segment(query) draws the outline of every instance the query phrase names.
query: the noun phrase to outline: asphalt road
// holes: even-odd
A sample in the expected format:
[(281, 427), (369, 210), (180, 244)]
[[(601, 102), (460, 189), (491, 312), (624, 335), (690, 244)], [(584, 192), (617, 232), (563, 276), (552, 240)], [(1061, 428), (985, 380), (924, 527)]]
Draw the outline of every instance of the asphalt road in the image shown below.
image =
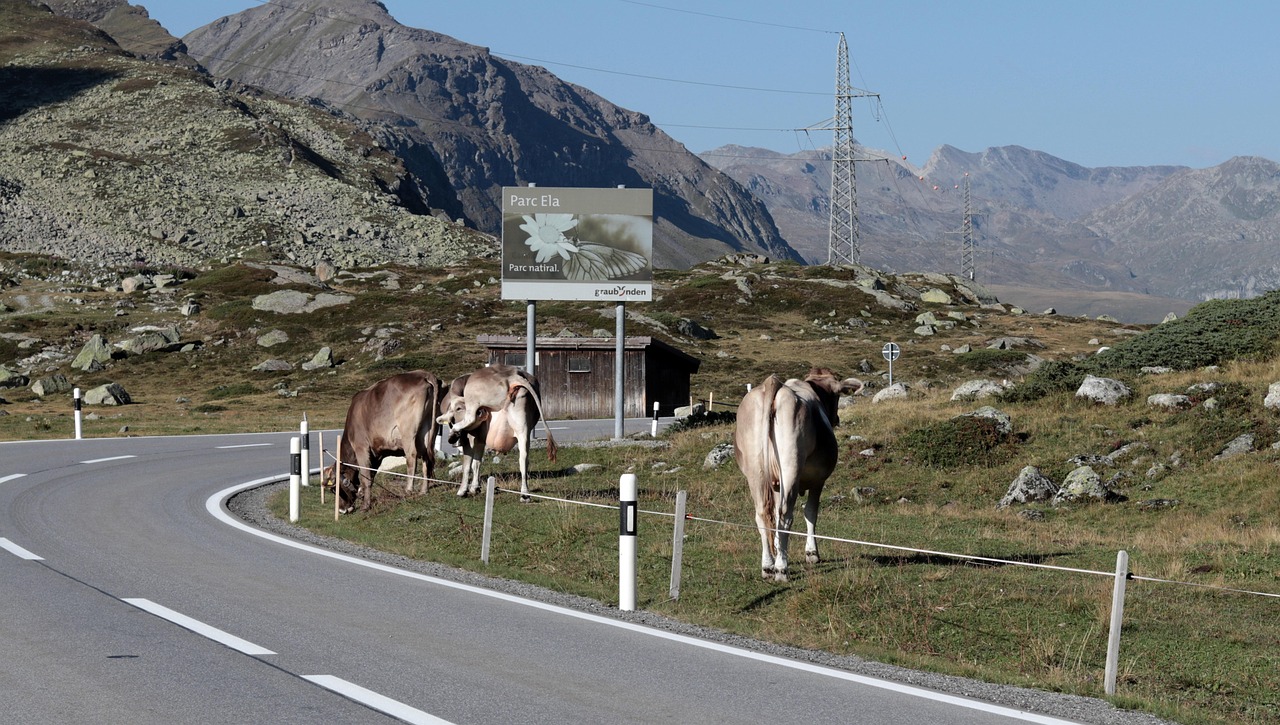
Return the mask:
[[(966, 686), (949, 692), (892, 681), (652, 626), (438, 577), (301, 543), (243, 523), (227, 512), (224, 501), (235, 490), (250, 488), (287, 472), (289, 434), (0, 443), (0, 723), (330, 723), (425, 722), (478, 723), (879, 723), (1145, 722), (1097, 701), (1005, 688), (1001, 697), (972, 699)], [(554, 434), (564, 440), (591, 434), (564, 427)], [(1028, 714), (1010, 701), (1069, 718)]]

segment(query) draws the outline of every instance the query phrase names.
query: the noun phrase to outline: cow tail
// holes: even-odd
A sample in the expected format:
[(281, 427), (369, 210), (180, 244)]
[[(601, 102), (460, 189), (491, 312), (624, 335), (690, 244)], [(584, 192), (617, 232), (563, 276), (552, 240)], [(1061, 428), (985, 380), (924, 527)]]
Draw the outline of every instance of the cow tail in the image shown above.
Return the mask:
[(548, 457), (551, 462), (556, 462), (558, 447), (555, 442), (548, 424), (546, 415), (542, 408), (539, 395), (532, 385), (523, 379), (510, 385), (508, 395), (512, 402), (520, 387), (526, 389), (534, 400), (539, 412), (539, 416), (545, 431)]
[(443, 434), (436, 419), (440, 414), (441, 383), (438, 379), (435, 384), (428, 385), (429, 397), (427, 403), (429, 407), (428, 424), (428, 434), (426, 438), (426, 462), (428, 469), (428, 478), (434, 478), (434, 472), (436, 461), (435, 445), (437, 436)]
[[(773, 533), (767, 538), (771, 557), (776, 558), (778, 553), (776, 547), (776, 533), (780, 526), (779, 520), (780, 510), (779, 502), (781, 484), (775, 433), (776, 397), (781, 385), (781, 380), (775, 375), (771, 375), (761, 385), (764, 406), (761, 413), (763, 419), (758, 427), (761, 433), (758, 449), (761, 453), (761, 469), (766, 475), (766, 515), (772, 523)], [(777, 482), (779, 491), (775, 492), (774, 482)]]

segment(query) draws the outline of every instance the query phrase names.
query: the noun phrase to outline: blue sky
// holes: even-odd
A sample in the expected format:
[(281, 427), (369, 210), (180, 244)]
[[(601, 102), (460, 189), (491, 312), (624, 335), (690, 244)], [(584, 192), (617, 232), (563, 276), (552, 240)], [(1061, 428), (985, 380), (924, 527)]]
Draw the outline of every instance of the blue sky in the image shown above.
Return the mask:
[[(833, 116), (838, 32), (845, 33), (850, 49), (852, 85), (878, 93), (880, 100), (854, 100), (854, 135), (859, 142), (920, 166), (943, 143), (974, 153), (993, 146), (1020, 145), (1090, 167), (1174, 164), (1206, 169), (1237, 155), (1280, 159), (1280, 3), (1270, 1), (1108, 0), (837, 1), (683, 0), (604, 0), (488, 1), (382, 0), (402, 24), (438, 31), (520, 63), (539, 65), (626, 108), (648, 114), (667, 133), (697, 153), (730, 143), (792, 153), (832, 144), (830, 131), (796, 129), (820, 127)], [(265, 0), (134, 0), (178, 37), (221, 16), (264, 4)]]

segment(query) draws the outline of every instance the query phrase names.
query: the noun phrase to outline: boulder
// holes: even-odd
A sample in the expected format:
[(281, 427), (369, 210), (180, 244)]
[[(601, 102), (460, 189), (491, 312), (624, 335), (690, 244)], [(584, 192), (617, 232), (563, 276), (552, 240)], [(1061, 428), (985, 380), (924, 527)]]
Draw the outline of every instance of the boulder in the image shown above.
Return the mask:
[(332, 262), (325, 260), (321, 260), (316, 264), (314, 274), (318, 281), (322, 283), (327, 283), (335, 278), (337, 271)]
[(13, 371), (0, 364), (0, 388), (10, 388), (25, 387), (29, 382), (28, 376)]
[(304, 362), (301, 367), (307, 371), (326, 368), (331, 368), (335, 366), (335, 362), (333, 353), (330, 347), (326, 346), (320, 349), (313, 357), (310, 361)]
[(1056, 506), (1090, 500), (1105, 501), (1117, 501), (1124, 498), (1108, 488), (1102, 481), (1098, 473), (1088, 466), (1083, 466), (1075, 469), (1068, 474), (1062, 485), (1052, 500), (1052, 505)]
[(703, 327), (693, 320), (685, 319), (681, 319), (675, 325), (676, 331), (683, 336), (700, 340), (707, 340), (718, 339), (719, 335), (713, 331)]
[(1046, 346), (1041, 342), (1032, 338), (1018, 337), (1001, 337), (990, 341), (987, 345), (988, 349), (997, 349), (1004, 350), (1029, 347), (1036, 348), (1043, 348)]
[(1098, 377), (1091, 375), (1087, 375), (1075, 394), (1075, 397), (1107, 405), (1115, 405), (1132, 395), (1131, 390), (1118, 380)]
[(269, 359), (251, 368), (256, 372), (283, 372), (294, 370), (294, 365), (286, 360), (278, 359)]
[(112, 347), (101, 334), (94, 334), (81, 350), (72, 363), (73, 368), (86, 371), (99, 369), (112, 360)]
[(992, 420), (996, 425), (998, 432), (1002, 435), (1006, 436), (1012, 433), (1012, 428), (1011, 417), (1006, 413), (990, 406), (984, 406), (972, 412), (955, 417), (956, 419), (963, 418), (986, 418)]
[(942, 290), (935, 288), (930, 288), (921, 293), (921, 298), (922, 302), (949, 305), (953, 304), (953, 298)]
[(713, 447), (704, 460), (703, 469), (717, 469), (726, 462), (734, 459), (734, 445), (731, 443), (720, 443)]
[(900, 400), (909, 398), (909, 386), (904, 383), (896, 383), (879, 391), (872, 397), (872, 403), (879, 403), (888, 400)]
[(1266, 395), (1263, 402), (1265, 408), (1271, 410), (1280, 410), (1280, 382), (1276, 382), (1270, 384)]
[(1024, 504), (1039, 501), (1049, 501), (1058, 493), (1058, 486), (1045, 476), (1037, 466), (1026, 466), (1019, 473), (997, 505), (1001, 509), (1016, 503)]
[(700, 414), (705, 412), (705, 407), (701, 402), (688, 406), (682, 406), (675, 409), (674, 416), (677, 420)]
[(1005, 386), (995, 381), (987, 379), (977, 379), (965, 382), (955, 389), (951, 397), (951, 401), (962, 400), (974, 400), (998, 395), (1005, 391)]
[(280, 344), (287, 342), (289, 340), (289, 336), (285, 331), (277, 329), (272, 329), (258, 337), (256, 341), (259, 346), (268, 348)]
[(266, 311), (281, 314), (297, 314), (303, 311), (312, 298), (309, 294), (295, 290), (282, 290), (255, 297), (252, 303), (253, 310)]
[(72, 385), (63, 374), (55, 374), (38, 379), (30, 388), (37, 396), (43, 397), (51, 395), (69, 392), (72, 390)]
[(1171, 409), (1178, 409), (1189, 407), (1191, 403), (1190, 399), (1187, 395), (1162, 393), (1148, 396), (1146, 404), (1150, 407), (1159, 407)]
[(86, 405), (127, 405), (132, 403), (131, 397), (122, 386), (113, 382), (96, 387), (86, 392), (84, 399)]
[(1225, 460), (1237, 457), (1252, 452), (1255, 446), (1255, 436), (1249, 432), (1236, 437), (1217, 455), (1212, 459), (1215, 461)]

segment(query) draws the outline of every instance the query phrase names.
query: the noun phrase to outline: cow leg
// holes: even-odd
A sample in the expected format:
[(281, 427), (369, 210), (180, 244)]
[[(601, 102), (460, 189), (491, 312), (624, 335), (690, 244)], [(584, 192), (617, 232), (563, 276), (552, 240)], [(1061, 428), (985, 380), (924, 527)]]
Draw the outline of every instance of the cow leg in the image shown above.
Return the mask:
[(774, 558), (772, 554), (774, 543), (774, 538), (771, 531), (773, 524), (769, 512), (757, 507), (755, 517), (761, 540), (762, 551), (761, 566), (761, 577), (766, 580), (772, 578), (773, 572)]
[(806, 498), (804, 513), (807, 531), (805, 549), (806, 561), (811, 564), (819, 563), (820, 558), (817, 546), (817, 540), (815, 536), (821, 490), (816, 488), (810, 492)]
[(517, 438), (519, 453), (519, 466), (521, 478), (521, 503), (529, 503), (533, 499), (529, 496), (528, 479), (528, 471), (529, 447), (531, 432), (527, 427), (522, 434), (518, 434)]
[(779, 496), (779, 509), (777, 517), (775, 534), (776, 548), (774, 563), (774, 579), (778, 582), (788, 581), (788, 552), (790, 529), (793, 524), (795, 507), (797, 495), (793, 487), (784, 487)]
[(414, 477), (418, 472), (418, 457), (415, 448), (415, 444), (411, 444), (404, 447), (406, 462), (405, 491), (406, 495), (411, 494), (413, 490), (413, 485)]
[(463, 454), (463, 462), (462, 479), (456, 495), (463, 497), (478, 490), (478, 479), (480, 458), (483, 454), (483, 441), (475, 431), (462, 432), (460, 444)]
[(423, 478), (420, 485), (420, 493), (426, 494), (430, 483), (434, 477), (436, 460), (434, 448), (433, 449), (434, 441), (427, 442), (426, 450), (420, 455)]
[(476, 461), (471, 454), (471, 443), (466, 433), (462, 433), (462, 447), (462, 483), (458, 484), (458, 496), (466, 496), (467, 492), (467, 480), (471, 479), (472, 462)]
[(380, 462), (375, 462), (372, 456), (365, 454), (357, 456), (357, 462), (360, 467), (358, 477), (360, 482), (359, 489), (359, 494), (362, 498), (361, 511), (367, 511), (371, 508), (372, 486), (375, 471), (377, 466)]

